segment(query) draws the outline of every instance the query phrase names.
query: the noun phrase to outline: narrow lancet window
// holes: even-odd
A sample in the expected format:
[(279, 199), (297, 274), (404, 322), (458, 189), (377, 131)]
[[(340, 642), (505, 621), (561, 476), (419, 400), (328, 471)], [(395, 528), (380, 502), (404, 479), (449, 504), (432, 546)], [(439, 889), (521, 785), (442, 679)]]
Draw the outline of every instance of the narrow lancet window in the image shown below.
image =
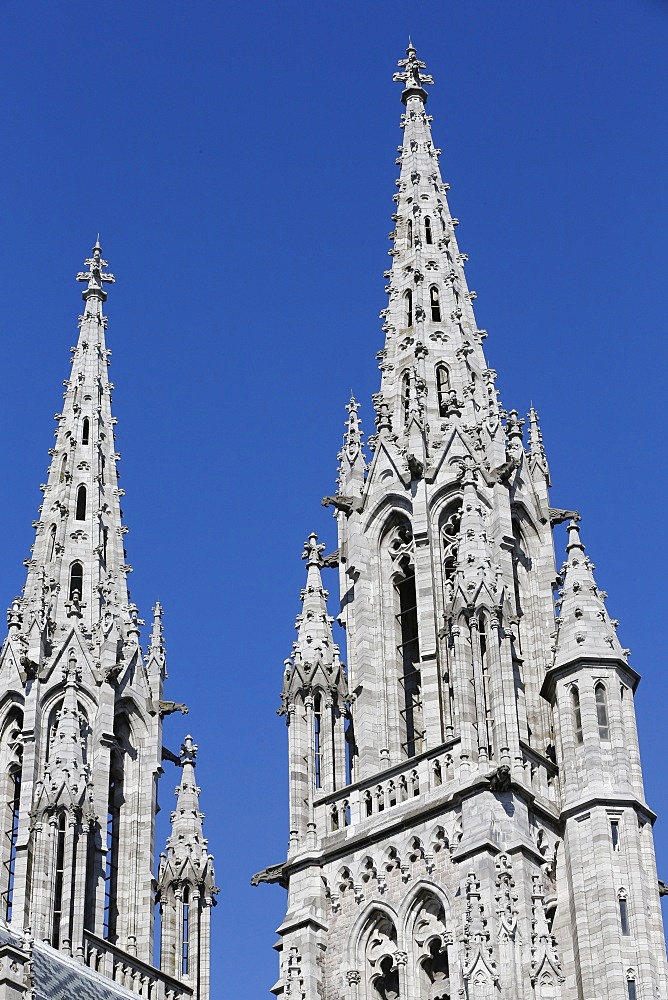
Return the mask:
[(430, 286), (430, 297), (431, 319), (435, 322), (441, 322), (441, 312), (439, 294), (438, 290), (436, 286)]
[(412, 292), (409, 288), (404, 294), (405, 314), (406, 327), (412, 327), (413, 323), (413, 299)]
[(90, 438), (90, 421), (89, 417), (84, 417), (82, 425), (82, 439), (81, 441), (82, 445), (88, 445)]
[(448, 368), (443, 364), (439, 364), (436, 369), (437, 394), (439, 411), (440, 417), (445, 417), (447, 414), (450, 390), (450, 380)]
[(575, 740), (576, 744), (583, 744), (583, 734), (579, 690), (574, 685), (571, 689), (571, 700)]
[(182, 975), (188, 976), (189, 972), (189, 959), (190, 909), (190, 888), (187, 884), (183, 889), (182, 906), (182, 936), (181, 959), (181, 969)]
[(82, 521), (86, 519), (87, 495), (86, 487), (84, 485), (80, 485), (77, 490), (76, 499), (76, 505), (75, 518)]
[(321, 697), (318, 693), (314, 698), (313, 706), (314, 750), (314, 766), (315, 786), (318, 790), (322, 785), (322, 701)]
[(68, 456), (64, 455), (62, 460), (60, 474), (60, 483), (64, 483), (67, 479), (68, 463)]
[(107, 850), (105, 870), (105, 899), (103, 933), (105, 938), (114, 944), (117, 938), (118, 908), (117, 892), (118, 886), (121, 805), (123, 798), (123, 769), (119, 754), (112, 757), (112, 768), (109, 785), (107, 823)]
[(6, 831), (9, 842), (9, 855), (7, 863), (7, 893), (5, 915), (7, 923), (11, 922), (16, 860), (16, 850), (19, 826), (21, 781), (21, 773), (20, 769), (10, 775), (11, 800), (10, 804), (11, 814), (11, 830)]
[(628, 1000), (637, 1000), (636, 981), (628, 978), (627, 983)]
[(52, 562), (54, 558), (55, 554), (56, 539), (57, 529), (55, 524), (52, 525), (49, 533), (49, 537), (47, 553), (47, 561)]
[(425, 219), (425, 234), (426, 244), (433, 244), (433, 237), (431, 219), (427, 216)]
[(602, 683), (598, 683), (595, 688), (595, 697), (599, 734), (599, 738), (605, 741), (609, 741), (609, 729), (606, 691), (605, 687)]
[(407, 225), (407, 245), (410, 249), (413, 245), (413, 224), (412, 220), (408, 220)]
[(619, 901), (619, 909), (621, 930), (622, 936), (630, 936), (630, 929), (627, 900), (624, 896), (620, 896)]
[(53, 911), (52, 946), (57, 949), (60, 945), (60, 937), (62, 910), (64, 873), (66, 822), (65, 813), (61, 812), (58, 823), (56, 834), (56, 858)]
[(75, 596), (79, 599), (82, 599), (83, 589), (83, 566), (81, 562), (77, 561), (71, 565), (70, 574), (69, 600), (72, 600)]
[(399, 601), (399, 612), (397, 616), (400, 641), (398, 647), (401, 666), (400, 683), (403, 690), (403, 706), (400, 710), (403, 722), (403, 736), (402, 747), (407, 757), (411, 757), (422, 751), (422, 705), (420, 660), (416, 590), (414, 568), (406, 564), (404, 571), (406, 575), (395, 583)]
[(612, 850), (615, 852), (619, 851), (619, 820), (611, 820), (611, 836)]

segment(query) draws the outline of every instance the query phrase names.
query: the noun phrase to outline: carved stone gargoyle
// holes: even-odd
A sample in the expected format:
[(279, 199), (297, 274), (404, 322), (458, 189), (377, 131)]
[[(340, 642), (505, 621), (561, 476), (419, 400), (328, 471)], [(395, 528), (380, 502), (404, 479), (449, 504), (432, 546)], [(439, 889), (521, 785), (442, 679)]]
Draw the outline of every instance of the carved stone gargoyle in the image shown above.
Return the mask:
[(581, 520), (581, 516), (578, 511), (554, 508), (549, 508), (549, 519), (551, 526), (553, 526), (572, 520), (578, 522)]
[(501, 765), (493, 773), (489, 775), (489, 787), (492, 792), (505, 792), (510, 790), (512, 782), (511, 771), (509, 766), (505, 765)]
[(407, 463), (409, 471), (413, 480), (421, 480), (424, 475), (424, 463), (411, 453), (407, 454)]
[(338, 568), (340, 561), (340, 553), (338, 548), (332, 552), (322, 557), (322, 568)]
[(271, 884), (278, 883), (287, 889), (287, 882), (284, 871), (285, 866), (283, 863), (269, 866), (263, 870), (254, 874), (250, 881), (251, 886), (256, 886), (261, 883), (267, 883)]
[(341, 511), (348, 517), (352, 512), (361, 510), (362, 504), (362, 500), (344, 495), (336, 495), (323, 497), (320, 504), (324, 507), (333, 506), (337, 511)]
[(179, 711), (184, 715), (188, 714), (189, 710), (185, 704), (172, 701), (161, 700), (159, 703), (159, 711), (161, 718)]

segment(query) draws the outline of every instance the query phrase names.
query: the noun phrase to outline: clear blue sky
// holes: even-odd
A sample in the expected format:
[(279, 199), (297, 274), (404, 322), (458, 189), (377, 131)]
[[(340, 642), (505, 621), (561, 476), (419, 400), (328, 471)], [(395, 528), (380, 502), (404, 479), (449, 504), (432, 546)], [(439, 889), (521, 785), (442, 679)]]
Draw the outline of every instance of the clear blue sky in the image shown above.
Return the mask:
[[(512, 0), (384, 0), (197, 2), (30, 3), (0, 2), (2, 174), (0, 454), (2, 458), (0, 604), (20, 591), (61, 394), (81, 303), (74, 277), (98, 232), (117, 282), (108, 298), (112, 374), (134, 600), (147, 617), (156, 598), (164, 603), (170, 677), (167, 697), (189, 702), (191, 715), (168, 720), (165, 742), (175, 750), (188, 729), (199, 743), (202, 804), (221, 891), (214, 919), (214, 1000), (262, 998), (278, 976), (273, 933), (285, 910), (280, 887), (249, 888), (250, 874), (284, 858), (287, 838), (286, 736), (275, 709), (303, 581), (302, 542), (313, 529), (334, 549), (336, 524), (319, 499), (333, 490), (345, 403), (353, 387), (369, 434), (385, 284), (401, 92), (390, 80), (410, 32), (436, 81), (428, 104), (459, 233), (480, 326), (490, 331), (485, 347), (506, 407), (539, 409), (553, 478), (552, 503), (581, 510), (583, 537), (642, 682), (637, 700), (648, 800), (661, 816), (656, 828), (660, 875), (668, 879), (668, 787), (665, 782), (666, 670), (666, 291), (668, 4), (663, 0)], [(161, 783), (162, 821), (172, 808), (173, 768)]]

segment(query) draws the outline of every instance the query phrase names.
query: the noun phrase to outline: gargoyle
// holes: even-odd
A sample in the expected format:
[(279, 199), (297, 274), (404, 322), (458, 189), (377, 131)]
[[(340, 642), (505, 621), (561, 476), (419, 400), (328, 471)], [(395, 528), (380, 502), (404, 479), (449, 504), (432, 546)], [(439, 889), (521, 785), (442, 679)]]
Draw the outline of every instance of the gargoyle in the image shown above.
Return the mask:
[(549, 518), (551, 526), (553, 526), (572, 520), (577, 522), (581, 520), (581, 516), (578, 511), (554, 508), (549, 508)]
[(415, 480), (421, 480), (424, 475), (424, 464), (416, 456), (411, 453), (407, 454), (407, 463), (411, 476)]
[(361, 500), (352, 497), (341, 495), (327, 496), (322, 499), (321, 504), (324, 507), (333, 506), (336, 510), (344, 512), (348, 516), (354, 511), (359, 511), (361, 508)]
[(167, 701), (161, 700), (159, 703), (159, 711), (161, 718), (179, 711), (184, 715), (188, 714), (189, 710), (185, 704), (172, 701)]
[(167, 748), (163, 746), (161, 753), (161, 759), (166, 760), (177, 765), (177, 766), (181, 766), (181, 760), (179, 756), (171, 751)]
[(490, 790), (493, 792), (505, 792), (510, 790), (512, 781), (510, 767), (506, 765), (501, 765), (489, 776)]
[(339, 566), (340, 558), (339, 549), (338, 549), (322, 557), (322, 568), (336, 568)]
[(287, 883), (284, 872), (285, 864), (277, 864), (269, 866), (263, 870), (253, 875), (250, 881), (251, 886), (256, 886), (261, 883), (267, 883), (271, 884), (278, 883), (287, 889)]

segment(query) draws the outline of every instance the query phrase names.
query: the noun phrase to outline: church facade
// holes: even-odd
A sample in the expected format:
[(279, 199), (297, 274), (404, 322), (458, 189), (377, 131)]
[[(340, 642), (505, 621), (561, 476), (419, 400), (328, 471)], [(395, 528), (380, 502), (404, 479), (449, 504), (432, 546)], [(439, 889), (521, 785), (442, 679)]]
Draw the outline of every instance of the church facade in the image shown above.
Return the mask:
[[(645, 800), (633, 701), (639, 676), (628, 663), (581, 539), (579, 513), (550, 507), (550, 474), (535, 409), (525, 418), (502, 409), (485, 356), (464, 266), (425, 107), (430, 79), (411, 44), (394, 79), (403, 84), (403, 130), (383, 324), (386, 345), (377, 355), (382, 376), (366, 458), (358, 402), (348, 404), (336, 495), (324, 499), (338, 521), (338, 550), (328, 555), (312, 534), (304, 547), (307, 575), (293, 652), (285, 663), (281, 710), (288, 727), (290, 826), (287, 860), (254, 875), (254, 882), (279, 882), (288, 890), (287, 914), (279, 930), (280, 976), (272, 992), (286, 1000), (655, 1000), (668, 996), (666, 956), (652, 833), (654, 815)], [(348, 660), (344, 669), (332, 632), (323, 577), (337, 567)], [(552, 527), (569, 522), (565, 562), (557, 567)]]
[[(110, 352), (106, 347), (105, 285), (113, 282), (98, 241), (78, 278), (84, 285), (78, 340), (72, 356), (50, 464), (22, 595), (13, 601), (8, 612), (8, 633), (0, 655), (0, 994), (1, 1000), (104, 1000), (138, 996), (158, 1000), (209, 1000), (210, 914), (217, 890), (203, 829), (195, 775), (196, 747), (188, 735), (178, 756), (162, 747), (163, 716), (186, 707), (164, 699), (166, 669), (161, 606), (156, 603), (147, 651), (141, 650), (139, 609), (130, 600), (121, 501), (108, 369)], [(171, 816), (171, 835), (154, 876), (157, 784), (165, 760), (180, 769), (176, 806)], [(153, 962), (156, 901), (161, 911), (159, 963)]]

